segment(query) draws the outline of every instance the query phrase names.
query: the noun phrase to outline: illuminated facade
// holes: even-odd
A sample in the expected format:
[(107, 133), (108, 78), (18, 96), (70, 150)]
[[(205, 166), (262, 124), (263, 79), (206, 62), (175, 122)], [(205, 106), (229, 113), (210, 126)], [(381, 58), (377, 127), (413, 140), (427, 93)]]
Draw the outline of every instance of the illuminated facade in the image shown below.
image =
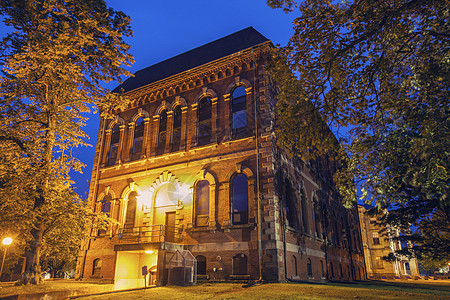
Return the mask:
[(410, 259), (404, 256), (396, 255), (395, 261), (387, 261), (382, 258), (387, 257), (389, 254), (402, 249), (401, 242), (393, 239), (399, 235), (399, 230), (392, 227), (386, 227), (380, 224), (375, 217), (369, 216), (366, 212), (371, 207), (358, 205), (358, 209), (361, 225), (362, 238), (367, 274), (368, 278), (385, 279), (399, 278), (402, 276), (419, 276), (419, 272), (417, 259), (413, 258)]
[(167, 265), (174, 253), (189, 250), (196, 259), (196, 272), (199, 279), (226, 280), (262, 279), (273, 281), (283, 281), (289, 279), (318, 280), (336, 279), (347, 280), (360, 279), (365, 275), (357, 211), (344, 209), (339, 203), (330, 181), (331, 168), (324, 174), (317, 163), (303, 163), (291, 159), (277, 146), (273, 129), (275, 103), (265, 69), (272, 45), (270, 41), (250, 27), (137, 72), (120, 86), (131, 100), (128, 108), (118, 112), (114, 120), (101, 120), (89, 196), (89, 200), (96, 211), (103, 211), (119, 223), (105, 230), (93, 231), (80, 252), (77, 269), (77, 278), (95, 278), (113, 281), (117, 288), (144, 286), (143, 267), (149, 270), (148, 284), (167, 284)]

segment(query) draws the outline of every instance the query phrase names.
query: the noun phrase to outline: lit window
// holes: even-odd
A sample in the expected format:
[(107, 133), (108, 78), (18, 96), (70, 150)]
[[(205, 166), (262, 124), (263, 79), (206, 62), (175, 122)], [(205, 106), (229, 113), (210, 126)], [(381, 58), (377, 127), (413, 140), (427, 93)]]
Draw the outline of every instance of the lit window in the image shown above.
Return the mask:
[(373, 244), (374, 245), (380, 245), (380, 241), (378, 233), (374, 232), (373, 234), (372, 232)]
[(160, 114), (159, 126), (158, 143), (157, 154), (163, 154), (164, 152), (165, 147), (166, 143), (167, 121), (167, 110), (163, 110)]
[(244, 254), (238, 254), (233, 257), (233, 262), (232, 260), (233, 266), (233, 275), (246, 275), (247, 273), (247, 256)]
[(99, 277), (101, 276), (102, 260), (98, 258), (93, 261), (93, 269), (92, 273), (93, 277)]
[(144, 126), (144, 122), (143, 118), (140, 118), (136, 121), (135, 126), (133, 140), (133, 146), (131, 150), (131, 159), (133, 160), (140, 159), (142, 154), (143, 146)]
[(125, 227), (130, 228), (134, 227), (135, 223), (136, 210), (137, 202), (137, 193), (134, 191), (129, 194), (128, 199), (126, 213), (125, 223)]
[(205, 145), (210, 143), (211, 139), (211, 116), (212, 106), (211, 99), (208, 97), (203, 98), (199, 101), (198, 108), (198, 145)]
[[(107, 217), (110, 217), (111, 205), (111, 197), (108, 193), (108, 195), (106, 195), (102, 201), (101, 211), (107, 215)], [(106, 229), (99, 229), (98, 232), (98, 236), (106, 234)], [(104, 225), (107, 226), (106, 222)]]
[(232, 185), (232, 220), (233, 224), (244, 224), (248, 223), (248, 182), (246, 174), (238, 174), (233, 178)]
[(116, 124), (113, 128), (112, 130), (110, 143), (110, 147), (108, 157), (108, 161), (107, 165), (110, 166), (115, 164), (118, 157), (118, 151), (120, 136), (120, 125)]
[(182, 115), (181, 106), (179, 105), (175, 107), (173, 117), (173, 122), (172, 143), (172, 151), (178, 151), (179, 149), (180, 142), (181, 138), (181, 133)]
[(241, 137), (246, 135), (247, 122), (246, 101), (246, 92), (244, 87), (240, 86), (235, 89), (232, 94), (232, 134), (233, 138)]
[(209, 182), (205, 180), (201, 180), (196, 184), (195, 205), (195, 222), (196, 226), (207, 226), (209, 218), (209, 204), (210, 200), (209, 196), (210, 196)]

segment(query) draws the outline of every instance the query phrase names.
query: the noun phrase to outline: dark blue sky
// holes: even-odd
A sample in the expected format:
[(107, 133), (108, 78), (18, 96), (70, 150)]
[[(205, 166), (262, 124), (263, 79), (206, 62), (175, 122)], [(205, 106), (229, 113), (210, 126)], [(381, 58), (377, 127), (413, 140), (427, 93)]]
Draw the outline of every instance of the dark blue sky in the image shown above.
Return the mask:
[[(286, 14), (279, 10), (270, 9), (264, 0), (230, 0), (226, 1), (212, 0), (175, 0), (167, 1), (107, 0), (108, 5), (114, 9), (122, 11), (131, 17), (134, 36), (126, 40), (131, 46), (131, 52), (135, 58), (135, 63), (131, 69), (132, 73), (144, 68), (237, 31), (247, 27), (252, 26), (275, 44), (285, 45), (289, 38), (293, 34), (292, 25), (294, 14)], [(94, 149), (97, 136), (99, 121), (98, 115), (91, 115), (88, 124), (84, 129), (90, 136), (89, 142), (92, 146), (77, 149), (76, 156), (87, 165), (83, 170), (83, 174), (72, 173), (72, 177), (75, 182), (76, 190), (83, 198), (87, 198), (88, 184), (91, 174), (94, 156)], [(104, 86), (110, 89), (114, 88), (118, 83), (111, 83)]]
[[(135, 0), (106, 0), (109, 7), (122, 11), (131, 17), (134, 36), (127, 39), (127, 43), (132, 46), (130, 51), (136, 60), (130, 71), (134, 73), (139, 70), (235, 32), (247, 27), (252, 26), (275, 44), (285, 45), (293, 33), (292, 21), (296, 15), (292, 14), (286, 14), (280, 9), (275, 10), (268, 7), (265, 0), (229, 0), (225, 1), (213, 0), (173, 0), (167, 1)], [(75, 183), (76, 190), (80, 196), (87, 199), (88, 185), (91, 174), (94, 157), (94, 151), (99, 122), (99, 116), (91, 114), (84, 129), (90, 137), (88, 143), (93, 146), (75, 149), (75, 154), (86, 166), (83, 170), (83, 174), (72, 172), (71, 176)], [(1, 21), (0, 26), (0, 37), (4, 36), (8, 30)], [(117, 81), (103, 86), (111, 90), (117, 86)]]

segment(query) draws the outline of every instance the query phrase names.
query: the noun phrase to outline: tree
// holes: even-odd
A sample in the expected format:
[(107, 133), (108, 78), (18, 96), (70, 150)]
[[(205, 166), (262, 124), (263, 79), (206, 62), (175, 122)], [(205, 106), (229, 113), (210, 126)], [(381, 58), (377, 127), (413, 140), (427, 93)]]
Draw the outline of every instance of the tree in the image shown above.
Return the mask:
[[(337, 1), (307, 0), (297, 3), (293, 0), (269, 0), (268, 4), (274, 8), (282, 8), (286, 11), (298, 11), (300, 15), (293, 23), (295, 32), (286, 46), (275, 51), (269, 72), (279, 84), (278, 99), (278, 142), (293, 154), (306, 158), (305, 154), (322, 155), (331, 149), (330, 139), (306, 131), (307, 126), (314, 128), (320, 118), (329, 124), (343, 147), (340, 159), (346, 161), (345, 166), (335, 176), (338, 188), (348, 202), (355, 196), (353, 179), (361, 189), (361, 199), (370, 203), (375, 202), (380, 211), (389, 210), (384, 221), (403, 230), (406, 239), (415, 243), (416, 253), (438, 258), (449, 257), (448, 247), (450, 243), (449, 154), (450, 145), (449, 130), (450, 31), (449, 8), (445, 1), (421, 0), (383, 1)], [(431, 225), (437, 230), (433, 236), (426, 232)], [(411, 225), (418, 230), (410, 231)]]
[(47, 226), (49, 221), (58, 219), (52, 213), (59, 214), (65, 200), (72, 199), (72, 204), (77, 203), (70, 189), (69, 169), (80, 170), (82, 164), (71, 155), (71, 149), (84, 144), (85, 133), (81, 129), (86, 119), (85, 113), (98, 108), (104, 117), (112, 115), (112, 109), (120, 109), (127, 103), (120, 94), (112, 94), (100, 85), (102, 81), (119, 80), (121, 75), (130, 75), (122, 65), (129, 65), (134, 61), (123, 38), (132, 35), (129, 17), (123, 13), (112, 10), (101, 0), (0, 0), (0, 11), (6, 24), (15, 30), (3, 38), (0, 45), (0, 61), (2, 73), (0, 80), (0, 153), (0, 191), (2, 198), (2, 206), (8, 208), (7, 212), (14, 224), (21, 223), (24, 230), (29, 230), (26, 257), (26, 267), (21, 279), (24, 284), (40, 282), (40, 256), (45, 232), (51, 232), (54, 225)]

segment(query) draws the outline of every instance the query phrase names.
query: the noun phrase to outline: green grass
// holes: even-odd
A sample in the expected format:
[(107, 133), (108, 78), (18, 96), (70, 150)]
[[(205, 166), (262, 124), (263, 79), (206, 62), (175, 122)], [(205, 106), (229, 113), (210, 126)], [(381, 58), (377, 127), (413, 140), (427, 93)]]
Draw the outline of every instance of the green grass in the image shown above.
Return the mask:
[[(450, 281), (439, 280), (437, 281), (377, 281), (353, 283), (304, 284), (286, 283), (278, 283), (258, 285), (248, 288), (243, 288), (241, 284), (222, 283), (204, 284), (188, 287), (167, 286), (127, 292), (117, 292), (95, 296), (82, 297), (78, 299), (127, 299), (131, 300), (138, 299), (161, 299), (165, 300), (178, 299), (297, 299), (409, 299), (450, 299)], [(112, 284), (100, 285), (90, 282), (78, 282), (71, 280), (57, 280), (53, 281), (47, 281), (41, 286), (0, 286), (0, 297), (16, 294), (38, 293), (53, 291), (63, 291), (98, 292), (112, 287)]]

